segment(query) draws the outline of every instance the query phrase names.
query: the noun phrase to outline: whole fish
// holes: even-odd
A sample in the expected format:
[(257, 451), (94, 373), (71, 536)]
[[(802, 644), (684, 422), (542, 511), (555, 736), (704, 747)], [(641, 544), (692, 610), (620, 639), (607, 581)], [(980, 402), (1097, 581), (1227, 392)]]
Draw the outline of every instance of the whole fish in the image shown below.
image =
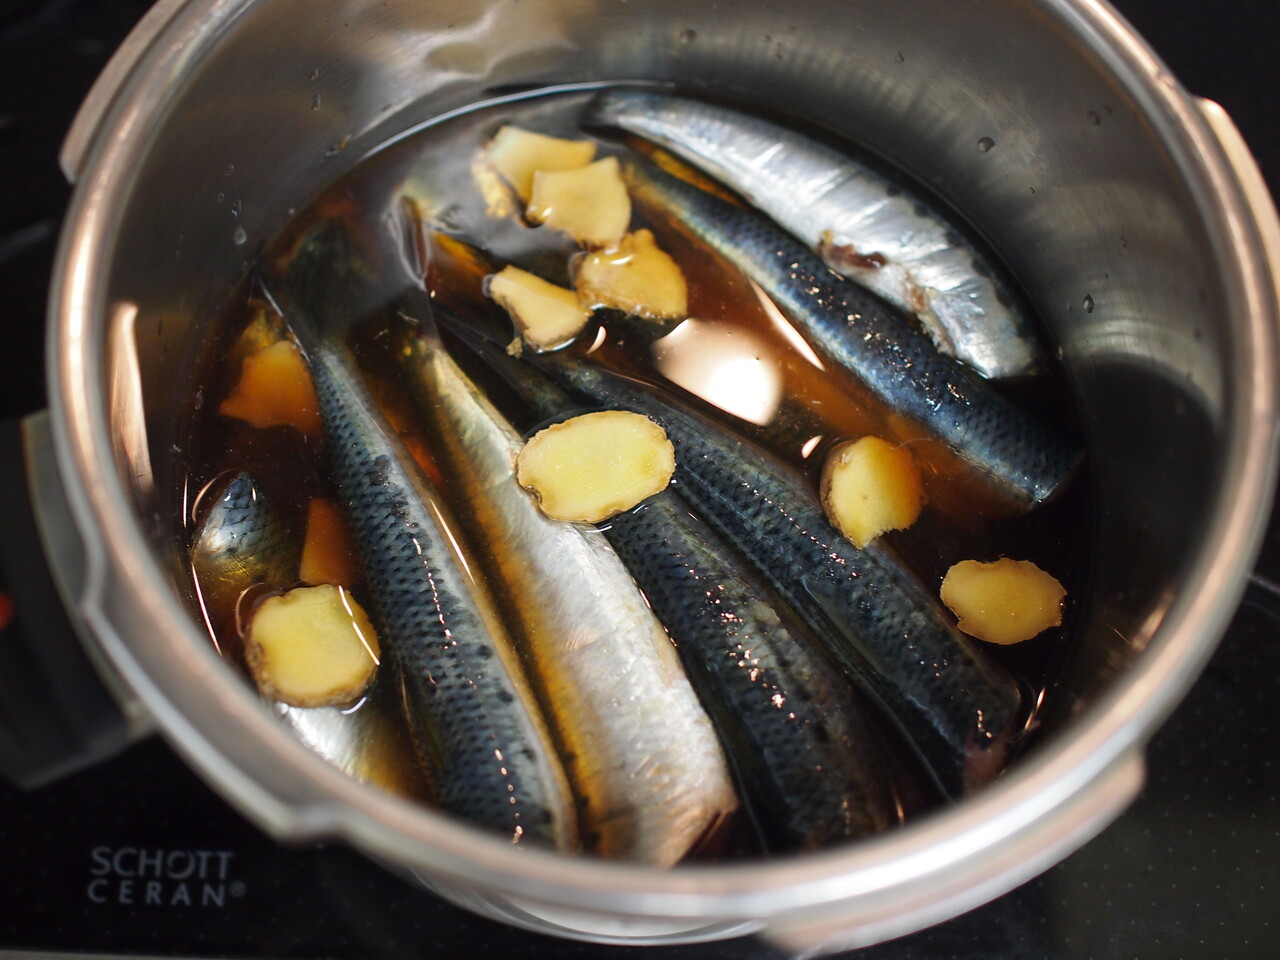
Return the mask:
[(396, 312), (419, 323), (406, 331), (397, 354), (408, 377), (435, 458), (465, 501), (489, 569), (495, 570), (533, 685), (538, 689), (578, 801), (579, 824), (586, 849), (599, 855), (665, 866), (678, 862), (738, 805), (722, 749), (662, 626), (605, 538), (581, 526), (548, 518), (515, 479), (515, 461), (524, 441), (459, 368), (435, 333), (426, 292), (414, 288), (401, 302)]
[(876, 296), (832, 273), (815, 255), (758, 213), (740, 208), (642, 161), (625, 163), (626, 178), (639, 200), (673, 211), (691, 232), (723, 255), (770, 296), (810, 344), (856, 376), (891, 409), (920, 424), (988, 478), (1009, 500), (1028, 506), (1049, 499), (1077, 467), (1081, 451), (995, 391), (969, 368), (942, 354), (916, 326)]
[(715, 428), (695, 414), (625, 378), (563, 353), (531, 355), (530, 359), (568, 387), (600, 405), (643, 413), (663, 426), (676, 451), (675, 482), (699, 513), (748, 559), (787, 603), (821, 636), (827, 637), (844, 670), (885, 707), (945, 794), (956, 795), (997, 775), (1023, 719), (1021, 692), (1011, 676), (984, 657), (958, 629), (937, 601), (914, 576), (875, 546), (861, 551), (831, 527), (814, 493), (798, 475), (755, 445)]
[(442, 809), (509, 838), (512, 843), (533, 843), (568, 850), (577, 846), (576, 825), (567, 781), (492, 598), (461, 550), (457, 521), (386, 422), (362, 381), (349, 352), (325, 327), (350, 322), (349, 304), (368, 293), (367, 282), (354, 265), (365, 262), (345, 224), (335, 220), (313, 226), (288, 262), (283, 284), (282, 312), (309, 359), (323, 420), (333, 473), (351, 523), (369, 589), (370, 607), (385, 647), (402, 673), (408, 717), (416, 748)]
[[(727, 751), (743, 803), (765, 848), (772, 852), (808, 849), (885, 829), (896, 820), (894, 795), (883, 757), (866, 723), (859, 696), (836, 672), (819, 642), (712, 531), (692, 518), (688, 507), (670, 487), (601, 526), (666, 627)], [(576, 403), (537, 370), (508, 356), (500, 347), (471, 342), (541, 419), (552, 419), (573, 411)]]
[(774, 123), (720, 106), (648, 90), (619, 89), (602, 92), (588, 108), (587, 121), (621, 129), (660, 145), (729, 187), (821, 255), (831, 269), (861, 284), (920, 319), (941, 350), (958, 357), (986, 377), (1013, 377), (1032, 373), (1040, 361), (1040, 349), (1028, 318), (1020, 311), (994, 265), (925, 202), (871, 168), (826, 145)]

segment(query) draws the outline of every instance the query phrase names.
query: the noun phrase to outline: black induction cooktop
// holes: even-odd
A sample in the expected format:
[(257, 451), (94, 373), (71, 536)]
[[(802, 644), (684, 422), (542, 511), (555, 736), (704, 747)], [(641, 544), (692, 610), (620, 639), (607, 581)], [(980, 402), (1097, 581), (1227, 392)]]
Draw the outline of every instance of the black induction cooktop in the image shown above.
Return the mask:
[[(0, 957), (110, 955), (361, 960), (488, 957), (603, 960), (620, 958), (752, 960), (776, 955), (753, 939), (677, 948), (618, 948), (558, 941), (502, 927), (453, 908), (341, 846), (280, 847), (228, 808), (158, 739), (151, 739), (96, 767), (31, 793), (0, 786)], [(1196, 686), (1150, 745), (1148, 781), (1139, 800), (1096, 840), (1041, 877), (985, 907), (921, 933), (858, 953), (864, 960), (977, 960), (981, 958), (1238, 960), (1280, 956), (1280, 725), (1276, 706), (1280, 656), (1280, 524), (1273, 523), (1254, 581), (1222, 645)], [(106, 59), (148, 5), (134, 0), (0, 0), (0, 327), (4, 337), (5, 373), (0, 378), (0, 415), (15, 416), (41, 407), (44, 299), (62, 212), (69, 194), (56, 165), (58, 145), (80, 100)], [(1274, 105), (1280, 86), (1280, 5), (1271, 0), (1117, 0), (1116, 5), (1153, 44), (1189, 90), (1221, 102), (1235, 119), (1274, 189), (1280, 191), (1280, 128)]]

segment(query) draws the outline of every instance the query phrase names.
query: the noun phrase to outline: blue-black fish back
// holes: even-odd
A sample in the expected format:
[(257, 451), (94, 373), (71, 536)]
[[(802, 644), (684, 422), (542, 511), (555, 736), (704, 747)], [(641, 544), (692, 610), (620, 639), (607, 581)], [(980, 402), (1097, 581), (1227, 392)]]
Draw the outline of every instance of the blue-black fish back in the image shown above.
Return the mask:
[(322, 416), (333, 476), (360, 553), (371, 611), (384, 645), (403, 677), (409, 726), (437, 801), (444, 810), (517, 841), (562, 847), (573, 846), (575, 832), (563, 774), (551, 752), (542, 721), (507, 666), (515, 656), (504, 658), (494, 647), (507, 638), (492, 636), (493, 621), (479, 611), (488, 601), (484, 586), (466, 570), (458, 553), (457, 522), (384, 419), (363, 383), (351, 353), (328, 332), (345, 325), (342, 309), (368, 288), (346, 289), (342, 283), (360, 284), (350, 265), (356, 252), (344, 225), (334, 222), (320, 225), (299, 250), (289, 268), (282, 302), (287, 323), (296, 331), (308, 356)]

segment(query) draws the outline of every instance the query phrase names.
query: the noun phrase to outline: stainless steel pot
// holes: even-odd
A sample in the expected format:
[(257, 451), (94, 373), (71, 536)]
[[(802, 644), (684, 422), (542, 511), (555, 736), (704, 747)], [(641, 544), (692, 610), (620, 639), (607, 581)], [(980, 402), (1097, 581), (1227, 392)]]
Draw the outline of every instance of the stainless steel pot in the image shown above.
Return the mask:
[[(1144, 742), (1197, 675), (1235, 608), (1260, 535), (1275, 480), (1280, 226), (1259, 175), (1229, 120), (1215, 105), (1189, 96), (1112, 10), (1096, 0), (896, 0), (685, 2), (672, 0), (488, 0), (462, 5), (423, 0), (161, 0), (106, 71), (69, 135), (62, 162), (78, 185), (62, 240), (51, 296), (51, 411), (28, 429), (36, 448), (46, 426), (55, 457), (38, 468), (40, 515), (53, 565), (89, 652), (138, 725), (152, 722), (231, 802), (280, 839), (341, 838), (466, 906), (529, 928), (585, 939), (649, 942), (707, 939), (756, 930), (795, 951), (835, 950), (900, 935), (981, 903), (1028, 879), (1091, 838), (1131, 800), (1142, 782)], [(611, 79), (667, 79), (713, 95), (718, 91), (826, 126), (882, 154), (933, 188), (983, 232), (1019, 278), (1062, 349), (1093, 460), (1098, 526), (1082, 638), (1038, 747), (983, 793), (888, 836), (757, 867), (650, 870), (526, 852), (348, 780), (297, 743), (216, 657), (193, 618), (180, 558), (182, 404), (209, 325), (259, 249), (306, 200), (394, 133), (507, 88)]]

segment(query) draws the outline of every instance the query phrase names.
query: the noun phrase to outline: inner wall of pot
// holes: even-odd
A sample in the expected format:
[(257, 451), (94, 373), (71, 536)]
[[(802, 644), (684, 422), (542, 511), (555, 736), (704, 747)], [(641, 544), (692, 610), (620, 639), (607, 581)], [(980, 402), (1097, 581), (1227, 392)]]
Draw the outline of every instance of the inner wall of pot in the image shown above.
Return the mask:
[(1139, 653), (1203, 543), (1198, 521), (1222, 493), (1223, 430), (1231, 348), (1230, 305), (1200, 215), (1159, 136), (1127, 92), (1056, 14), (1025, 2), (931, 3), (924, 0), (689, 4), (680, 0), (345, 3), (274, 0), (250, 7), (226, 27), (220, 44), (173, 81), (146, 158), (136, 170), (117, 247), (107, 263), (110, 312), (130, 303), (152, 484), (137, 484), (137, 455), (122, 456), (121, 472), (180, 597), (191, 592), (181, 564), (181, 445), (207, 330), (255, 259), (292, 213), (384, 139), (415, 123), (512, 88), (623, 79), (672, 80), (691, 92), (722, 96), (826, 127), (897, 164), (959, 211), (1009, 266), (1067, 360), (1097, 485), (1094, 573), (1089, 597), (1074, 611), (1085, 623), (1059, 702), (1071, 708), (1086, 703)]

